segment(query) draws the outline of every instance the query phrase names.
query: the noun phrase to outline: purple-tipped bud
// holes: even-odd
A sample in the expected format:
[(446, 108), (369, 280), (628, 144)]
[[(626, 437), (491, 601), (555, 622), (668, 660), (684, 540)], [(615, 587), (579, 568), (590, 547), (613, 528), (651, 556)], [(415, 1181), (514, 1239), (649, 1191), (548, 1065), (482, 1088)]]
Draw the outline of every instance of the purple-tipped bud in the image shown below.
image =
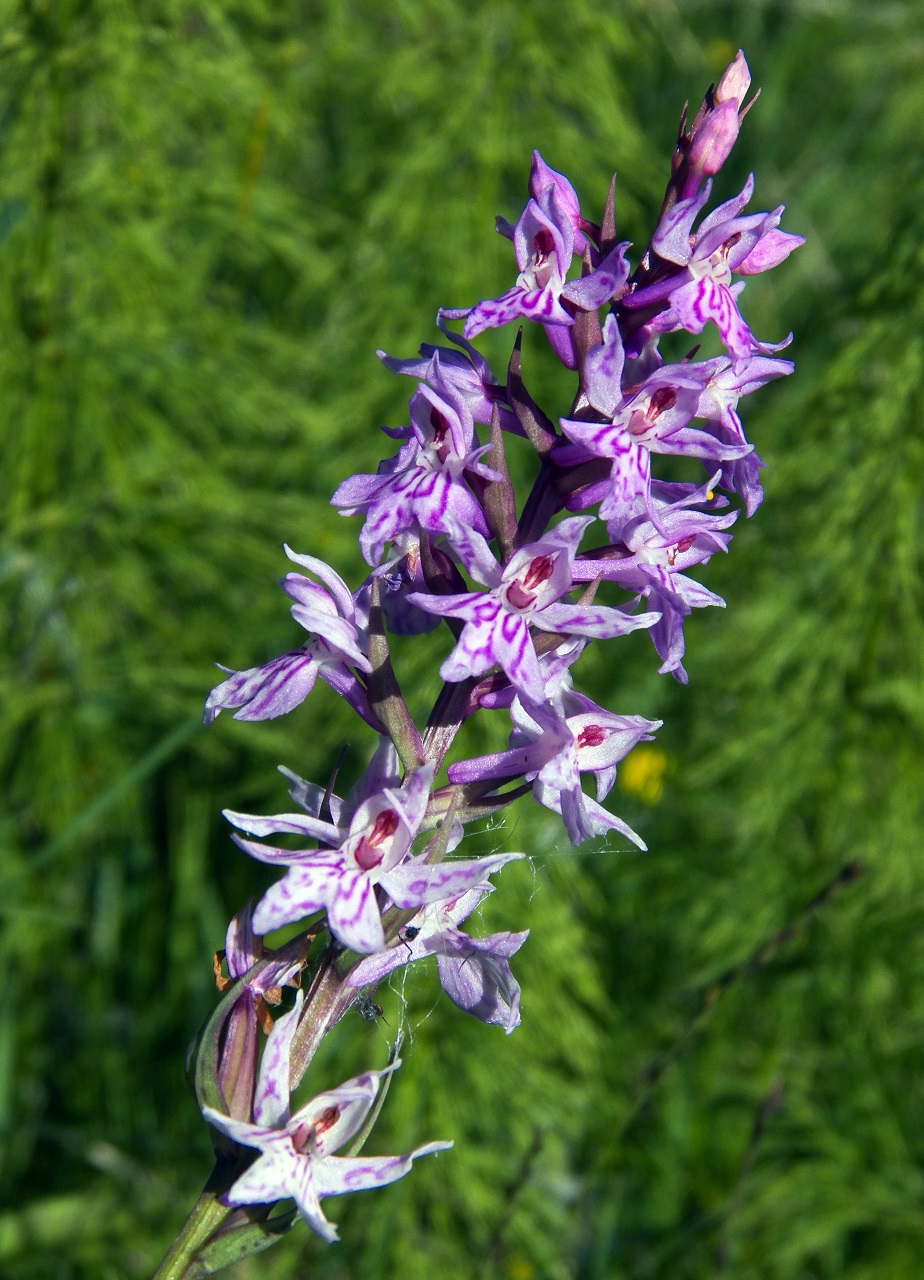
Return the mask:
[(739, 50), (736, 56), (723, 73), (715, 90), (714, 99), (717, 105), (734, 101), (737, 109), (741, 108), (743, 101), (751, 82), (750, 72), (742, 50)]
[(707, 96), (686, 139), (686, 170), (680, 193), (682, 199), (689, 199), (695, 195), (704, 181), (718, 173), (736, 142), (743, 116), (742, 104), (751, 80), (750, 73), (742, 51), (740, 49), (733, 62), (726, 68), (711, 98)]
[(738, 102), (734, 99), (730, 99), (716, 106), (714, 110), (708, 113), (695, 134), (688, 155), (688, 162), (697, 188), (702, 180), (718, 173), (728, 156), (737, 138), (739, 130)]

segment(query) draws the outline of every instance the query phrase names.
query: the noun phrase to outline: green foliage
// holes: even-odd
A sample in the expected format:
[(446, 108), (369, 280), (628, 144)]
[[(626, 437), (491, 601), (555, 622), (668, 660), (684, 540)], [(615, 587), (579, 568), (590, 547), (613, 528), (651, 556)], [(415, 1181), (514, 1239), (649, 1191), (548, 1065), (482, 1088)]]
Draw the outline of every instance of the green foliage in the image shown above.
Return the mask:
[[(386, 1059), (388, 1038), (406, 1017), (410, 1041), (370, 1150), (453, 1137), (457, 1146), (388, 1190), (330, 1204), (344, 1243), (328, 1250), (300, 1230), (230, 1275), (245, 1277), (531, 1277), (917, 1280), (922, 1245), (919, 1044), (924, 1033), (921, 544), (924, 183), (919, 156), (924, 32), (914, 5), (558, 4), (225, 0), (8, 0), (0, 6), (0, 463), (7, 479), (0, 562), (5, 631), (0, 766), (4, 783), (0, 1093), (3, 1144), (0, 1273), (18, 1280), (109, 1280), (150, 1274), (209, 1171), (209, 1140), (181, 1078), (184, 1049), (216, 999), (209, 964), (231, 912), (268, 880), (229, 845), (217, 812), (279, 805), (279, 761), (320, 780), (348, 740), (353, 770), (370, 744), (326, 688), (282, 722), (196, 728), (215, 660), (244, 667), (280, 651), (298, 634), (271, 579), (282, 570), (281, 541), (322, 556), (358, 582), (357, 526), (326, 506), (336, 483), (378, 461), (377, 422), (401, 422), (409, 386), (380, 370), (373, 349), (411, 354), (440, 304), (459, 305), (503, 287), (510, 249), (490, 232), (494, 213), (517, 211), (533, 145), (597, 204), (617, 167), (620, 228), (639, 244), (657, 208), (680, 101), (695, 100), (740, 42), (763, 89), (722, 194), (755, 167), (760, 208), (788, 201), (786, 227), (812, 239), (787, 265), (749, 285), (744, 308), (761, 337), (796, 329), (797, 376), (742, 406), (767, 467), (765, 507), (702, 576), (730, 606), (688, 624), (690, 686), (659, 678), (644, 637), (584, 659), (588, 689), (613, 710), (663, 716), (667, 779), (657, 803), (613, 795), (652, 847), (648, 856), (568, 852), (557, 822), (528, 809), (475, 841), (526, 849), (532, 861), (505, 870), (482, 925), (534, 930), (516, 963), (525, 1022), (509, 1040), (448, 1008), (431, 974), (407, 974), (381, 995), (388, 1027), (348, 1014), (325, 1045), (307, 1083), (327, 1085)], [(422, 711), (434, 691), (433, 662), (399, 652), (398, 671)], [(523, 353), (527, 385), (565, 410), (536, 340)], [(484, 343), (498, 369), (509, 352), (506, 332)], [(841, 883), (837, 870), (858, 857), (864, 874)]]

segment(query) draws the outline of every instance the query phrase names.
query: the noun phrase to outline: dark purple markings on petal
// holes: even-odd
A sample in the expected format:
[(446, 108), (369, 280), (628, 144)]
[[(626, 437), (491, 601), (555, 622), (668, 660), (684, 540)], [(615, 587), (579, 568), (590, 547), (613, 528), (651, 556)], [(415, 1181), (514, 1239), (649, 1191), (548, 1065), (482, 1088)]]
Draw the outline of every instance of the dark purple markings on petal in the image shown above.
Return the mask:
[(461, 593), (457, 595), (431, 596), (424, 592), (413, 592), (407, 596), (409, 602), (428, 612), (439, 615), (457, 616), (470, 619), (479, 617), (479, 607), (486, 597), (481, 593)]
[(571, 326), (575, 320), (561, 304), (558, 295), (548, 286), (547, 288), (522, 294), (519, 314), (527, 319), (542, 323), (552, 323)]
[(626, 614), (620, 609), (604, 606), (588, 606), (557, 604), (547, 608), (535, 622), (543, 628), (569, 634), (600, 638), (616, 638), (638, 629), (653, 626), (657, 615), (652, 613)]
[(538, 661), (525, 619), (519, 615), (504, 613), (497, 631), (495, 646), (495, 658), (514, 685), (534, 701), (541, 702), (544, 696), (544, 686)]
[(562, 430), (572, 440), (584, 449), (597, 456), (615, 458), (633, 449), (633, 444), (625, 427), (619, 423), (590, 423), (561, 419)]
[(264, 935), (281, 926), (299, 920), (324, 907), (339, 873), (328, 868), (295, 868), (266, 892), (254, 911), (254, 928), (256, 933)]
[(493, 623), (502, 611), (502, 607), (497, 600), (488, 595), (482, 595), (475, 604), (471, 614), (471, 623), (475, 626), (485, 626)]
[(302, 702), (314, 686), (317, 675), (317, 658), (313, 649), (288, 652), (262, 666), (234, 673), (227, 679), (213, 689), (206, 702), (203, 718), (206, 724), (211, 723), (223, 709), (237, 708), (233, 718), (240, 720), (270, 719), (287, 713)]
[(368, 953), (383, 949), (385, 944), (379, 909), (375, 898), (374, 887), (367, 874), (358, 871), (354, 872), (346, 871), (339, 879), (328, 906), (328, 920), (331, 931), (345, 946), (361, 953)]
[(465, 626), (457, 644), (442, 665), (440, 672), (442, 679), (451, 682), (461, 680), (470, 675), (479, 675), (498, 661), (494, 645), (495, 619), (502, 610), (499, 603), (488, 597), (481, 599), (472, 611), (473, 617)]
[(417, 1157), (449, 1149), (452, 1143), (438, 1142), (428, 1144), (404, 1156), (360, 1157), (328, 1157), (316, 1163), (315, 1181), (319, 1196), (327, 1196), (369, 1189), (390, 1183), (406, 1175)]
[(523, 290), (516, 286), (496, 300), (485, 300), (476, 305), (471, 311), (463, 327), (463, 335), (467, 340), (476, 336), (485, 329), (499, 327), (511, 321), (521, 315), (521, 301), (523, 297)]
[(502, 614), (500, 621), (500, 632), (503, 642), (508, 645), (514, 645), (518, 647), (524, 642), (524, 638), (528, 642), (528, 632), (522, 620), (516, 615)]
[(293, 1184), (297, 1175), (298, 1158), (292, 1151), (274, 1150), (262, 1155), (234, 1184), (227, 1194), (227, 1203), (232, 1206), (273, 1203), (293, 1194)]
[(751, 355), (757, 345), (747, 326), (739, 314), (735, 299), (727, 287), (708, 277), (689, 282), (672, 296), (672, 305), (685, 329), (698, 334), (709, 319), (715, 323), (724, 345), (731, 356), (741, 358)]
[(437, 865), (405, 864), (385, 874), (380, 882), (395, 904), (406, 909), (457, 897), (483, 883), (492, 874), (507, 862), (523, 858), (523, 854), (500, 854), (472, 860), (445, 861)]

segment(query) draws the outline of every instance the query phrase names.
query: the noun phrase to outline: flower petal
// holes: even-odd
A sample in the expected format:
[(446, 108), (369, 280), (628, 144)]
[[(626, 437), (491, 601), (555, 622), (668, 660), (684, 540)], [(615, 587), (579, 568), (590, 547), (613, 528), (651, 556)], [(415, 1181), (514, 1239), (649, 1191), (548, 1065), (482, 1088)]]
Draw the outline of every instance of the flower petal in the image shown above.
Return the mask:
[(304, 994), (299, 990), (292, 1010), (275, 1021), (268, 1037), (264, 1050), (254, 1096), (253, 1114), (256, 1124), (277, 1128), (284, 1128), (289, 1118), (290, 1088), (290, 1061), (291, 1045), (303, 1010)]
[(317, 1162), (315, 1172), (315, 1183), (319, 1196), (335, 1195), (369, 1189), (388, 1184), (404, 1176), (409, 1172), (414, 1160), (419, 1157), (450, 1149), (453, 1145), (452, 1141), (428, 1143), (403, 1156), (387, 1157), (331, 1157)]
[(288, 713), (301, 703), (313, 689), (318, 673), (318, 661), (312, 645), (303, 649), (286, 653), (261, 666), (231, 673), (227, 679), (212, 689), (204, 706), (203, 722), (210, 725), (222, 710), (237, 708), (233, 718), (240, 720), (255, 720), (270, 719)]
[(405, 864), (386, 873), (380, 882), (396, 905), (405, 909), (457, 897), (476, 887), (488, 876), (510, 861), (522, 859), (526, 855), (519, 853), (507, 853), (475, 859), (445, 861), (434, 865), (417, 863)]
[(385, 942), (380, 913), (373, 883), (365, 872), (347, 870), (339, 877), (328, 904), (328, 922), (332, 933), (347, 948), (362, 954), (380, 951), (384, 948)]

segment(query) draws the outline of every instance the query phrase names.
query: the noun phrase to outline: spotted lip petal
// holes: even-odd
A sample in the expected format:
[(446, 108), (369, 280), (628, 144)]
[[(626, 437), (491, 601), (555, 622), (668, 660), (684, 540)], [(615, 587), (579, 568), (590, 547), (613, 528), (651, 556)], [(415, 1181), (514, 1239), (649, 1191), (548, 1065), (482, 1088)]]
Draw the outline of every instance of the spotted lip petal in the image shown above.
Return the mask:
[(320, 1206), (320, 1197), (381, 1186), (407, 1174), (415, 1158), (451, 1148), (452, 1142), (435, 1142), (421, 1146), (406, 1155), (362, 1158), (339, 1157), (332, 1154), (358, 1133), (375, 1100), (383, 1077), (401, 1065), (398, 1061), (380, 1071), (369, 1071), (317, 1096), (291, 1116), (289, 1104), (290, 1061), (294, 1027), (303, 1007), (301, 992), (291, 1013), (277, 1020), (267, 1041), (257, 1089), (256, 1123), (236, 1120), (210, 1107), (203, 1107), (203, 1115), (214, 1127), (239, 1144), (257, 1148), (261, 1155), (234, 1183), (222, 1199), (230, 1207), (272, 1203), (293, 1197), (302, 1217), (310, 1228), (327, 1241), (337, 1240), (336, 1227), (325, 1218)]
[(364, 514), (366, 518), (360, 537), (361, 550), (367, 563), (375, 567), (381, 561), (387, 544), (419, 533), (421, 528), (435, 534), (447, 532), (453, 524), (467, 525), (486, 535), (488, 529), (481, 506), (463, 481), (466, 469), (482, 475), (485, 469), (480, 459), (486, 449), (478, 447), (463, 455), (446, 448), (437, 456), (415, 438), (403, 447), (385, 470), (373, 475), (356, 475), (341, 483), (330, 501), (344, 515)]
[(516, 689), (535, 702), (543, 698), (544, 679), (528, 626), (568, 633), (572, 621), (577, 634), (594, 634), (604, 624), (615, 629), (607, 634), (620, 634), (643, 623), (631, 623), (621, 611), (600, 610), (592, 617), (569, 605), (558, 606), (555, 601), (572, 587), (575, 557), (580, 538), (594, 517), (572, 517), (564, 520), (535, 542), (519, 549), (504, 569), (495, 559), (481, 536), (457, 526), (449, 534), (450, 543), (472, 575), (491, 586), (489, 592), (443, 596), (415, 593), (407, 598), (424, 611), (461, 618), (466, 624), (456, 644), (439, 669), (444, 681), (455, 682), (482, 674), (498, 665)]

